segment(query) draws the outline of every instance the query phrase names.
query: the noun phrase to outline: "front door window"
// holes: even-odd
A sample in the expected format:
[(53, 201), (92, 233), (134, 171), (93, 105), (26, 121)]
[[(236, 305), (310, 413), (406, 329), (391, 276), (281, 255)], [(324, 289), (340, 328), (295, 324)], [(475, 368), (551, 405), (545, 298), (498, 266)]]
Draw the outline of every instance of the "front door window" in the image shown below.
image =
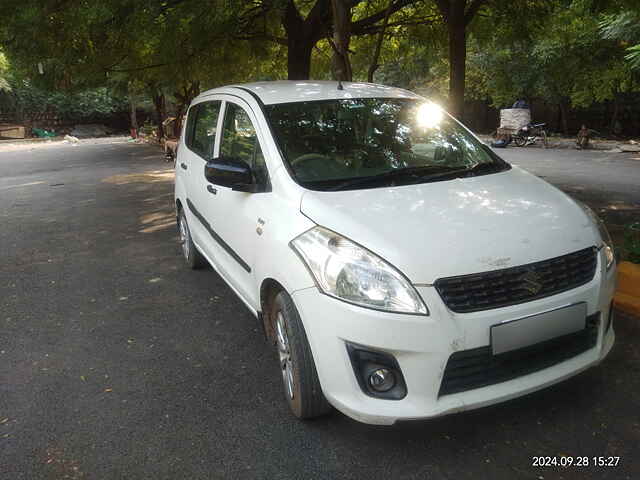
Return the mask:
[(257, 136), (256, 131), (247, 112), (238, 105), (228, 102), (224, 119), (223, 134), (220, 149), (221, 156), (243, 161), (251, 167), (254, 177), (254, 181), (259, 185), (265, 185), (268, 177), (266, 163)]

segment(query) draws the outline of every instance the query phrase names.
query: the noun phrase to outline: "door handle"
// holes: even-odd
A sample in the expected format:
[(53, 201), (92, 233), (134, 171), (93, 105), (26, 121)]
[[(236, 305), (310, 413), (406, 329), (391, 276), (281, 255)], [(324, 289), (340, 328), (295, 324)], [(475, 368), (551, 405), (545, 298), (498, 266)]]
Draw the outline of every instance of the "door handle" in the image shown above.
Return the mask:
[(188, 166), (187, 168), (187, 164), (183, 163), (180, 164), (180, 165), (182, 169), (187, 170)]
[(215, 195), (217, 194), (217, 189), (215, 188), (211, 185), (207, 185), (207, 190), (211, 193)]

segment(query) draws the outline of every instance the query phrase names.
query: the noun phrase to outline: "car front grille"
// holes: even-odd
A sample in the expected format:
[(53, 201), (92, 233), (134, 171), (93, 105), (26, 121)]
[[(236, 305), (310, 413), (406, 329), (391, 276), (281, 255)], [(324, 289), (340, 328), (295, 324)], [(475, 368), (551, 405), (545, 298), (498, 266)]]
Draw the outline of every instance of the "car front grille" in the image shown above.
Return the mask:
[(597, 313), (587, 317), (586, 328), (581, 331), (542, 342), (530, 346), (496, 355), (492, 354), (491, 346), (477, 348), (453, 353), (448, 360), (439, 392), (439, 396), (470, 390), (495, 384), (506, 381), (550, 367), (576, 356), (594, 347), (597, 342), (600, 314)]
[(480, 273), (439, 279), (435, 283), (435, 287), (449, 309), (458, 313), (464, 313), (490, 309), (522, 303), (549, 296), (584, 285), (593, 279), (597, 263), (596, 250), (593, 246), (573, 253), (526, 265)]

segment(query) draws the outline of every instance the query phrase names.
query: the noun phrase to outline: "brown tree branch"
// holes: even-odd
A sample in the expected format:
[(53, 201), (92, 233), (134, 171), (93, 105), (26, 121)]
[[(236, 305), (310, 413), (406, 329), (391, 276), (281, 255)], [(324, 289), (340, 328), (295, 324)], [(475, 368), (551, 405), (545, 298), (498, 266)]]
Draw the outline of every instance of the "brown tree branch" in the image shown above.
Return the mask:
[(367, 78), (368, 82), (373, 83), (374, 76), (375, 72), (380, 66), (378, 62), (379, 60), (382, 45), (384, 38), (384, 34), (389, 22), (389, 18), (391, 14), (391, 9), (393, 5), (393, 0), (389, 0), (389, 4), (386, 10), (386, 14), (384, 18), (383, 24), (379, 32), (374, 53), (372, 57), (370, 66), (369, 66)]
[(125, 68), (121, 69), (111, 68), (105, 69), (106, 71), (115, 72), (130, 72), (139, 71), (156, 68), (167, 66), (171, 64), (172, 63), (161, 63), (157, 64), (153, 64), (139, 67), (129, 68)]
[[(402, 27), (420, 25), (425, 25), (429, 24), (434, 23), (440, 19), (440, 16), (432, 16), (426, 17), (413, 19), (401, 20), (394, 22), (389, 22), (386, 28), (398, 27)], [(379, 33), (382, 29), (382, 25), (373, 25), (373, 26), (362, 29), (356, 33), (352, 33), (352, 36), (357, 36), (375, 34)]]
[(375, 13), (366, 18), (355, 21), (352, 25), (352, 34), (357, 35), (361, 34), (360, 31), (374, 25), (385, 18), (387, 14), (392, 15), (402, 9), (412, 4), (420, 2), (422, 0), (395, 0), (391, 6), (385, 9)]

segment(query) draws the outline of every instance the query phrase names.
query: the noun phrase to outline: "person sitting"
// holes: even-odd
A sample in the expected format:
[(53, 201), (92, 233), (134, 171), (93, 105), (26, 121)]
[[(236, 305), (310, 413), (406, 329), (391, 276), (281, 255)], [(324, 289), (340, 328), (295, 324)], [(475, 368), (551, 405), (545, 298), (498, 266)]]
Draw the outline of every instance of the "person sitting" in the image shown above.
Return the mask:
[(589, 143), (590, 139), (596, 132), (593, 130), (589, 129), (583, 124), (577, 135), (576, 146), (577, 149), (585, 149), (589, 148)]

